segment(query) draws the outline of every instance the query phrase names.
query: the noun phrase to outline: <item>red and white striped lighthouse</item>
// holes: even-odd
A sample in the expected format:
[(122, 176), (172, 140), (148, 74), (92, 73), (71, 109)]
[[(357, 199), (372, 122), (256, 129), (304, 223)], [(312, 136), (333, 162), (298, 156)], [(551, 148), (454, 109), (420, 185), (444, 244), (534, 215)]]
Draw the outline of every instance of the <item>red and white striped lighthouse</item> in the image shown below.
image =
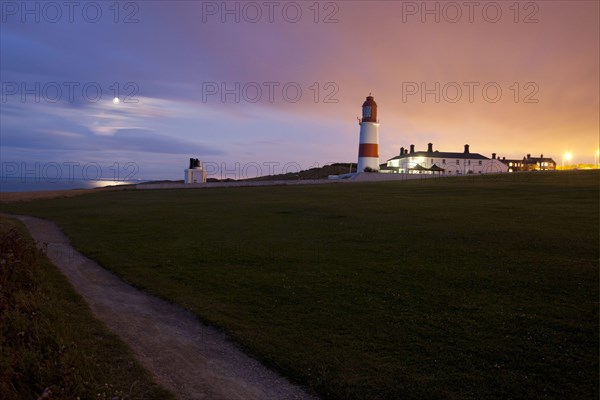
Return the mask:
[(379, 170), (378, 134), (379, 123), (377, 119), (377, 105), (374, 100), (373, 96), (369, 95), (366, 99), (362, 106), (362, 117), (359, 121), (360, 128), (359, 151), (358, 157), (357, 172), (364, 172), (365, 168), (369, 168), (373, 170)]

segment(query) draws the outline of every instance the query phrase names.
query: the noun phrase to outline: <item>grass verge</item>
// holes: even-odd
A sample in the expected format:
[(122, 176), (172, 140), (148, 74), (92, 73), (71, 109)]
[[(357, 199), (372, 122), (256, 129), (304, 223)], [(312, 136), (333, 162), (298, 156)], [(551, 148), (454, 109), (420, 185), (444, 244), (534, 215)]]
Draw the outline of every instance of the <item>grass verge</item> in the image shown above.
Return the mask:
[(150, 375), (134, 358), (128, 347), (96, 320), (83, 300), (74, 290), (67, 280), (43, 254), (37, 250), (22, 224), (16, 220), (0, 217), (0, 398), (5, 400), (20, 399), (174, 399), (171, 394), (154, 383)]
[(598, 399), (598, 172), (515, 174), (394, 182), (308, 186), (98, 193), (74, 198), (6, 205), (6, 210), (48, 218), (59, 223), (78, 249), (137, 286), (186, 307), (202, 319), (228, 331), (236, 341), (267, 364), (332, 399), (525, 399), (545, 398)]

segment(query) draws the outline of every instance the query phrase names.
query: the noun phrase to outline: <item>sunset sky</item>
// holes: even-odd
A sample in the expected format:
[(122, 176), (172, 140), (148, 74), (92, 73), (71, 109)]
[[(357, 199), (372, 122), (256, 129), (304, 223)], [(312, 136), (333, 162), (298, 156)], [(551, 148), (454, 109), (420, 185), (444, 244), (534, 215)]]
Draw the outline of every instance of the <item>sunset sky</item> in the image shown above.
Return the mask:
[(200, 158), (218, 177), (217, 165), (232, 171), (253, 175), (257, 164), (263, 174), (297, 166), (305, 169), (331, 162), (356, 162), (359, 128), (356, 120), (365, 97), (371, 92), (379, 106), (381, 163), (397, 155), (400, 147), (415, 144), (418, 151), (431, 142), (441, 151), (460, 151), (468, 142), (472, 152), (520, 159), (526, 154), (551, 156), (560, 164), (564, 152), (571, 152), (575, 163), (592, 163), (599, 146), (599, 1), (397, 2), (386, 1), (290, 2), (113, 1), (78, 2), (70, 8), (62, 3), (1, 1), (1, 96), (1, 158), (4, 173), (7, 163), (97, 163), (110, 178), (109, 166), (135, 163), (139, 168), (132, 177), (144, 179), (181, 179), (189, 157)]

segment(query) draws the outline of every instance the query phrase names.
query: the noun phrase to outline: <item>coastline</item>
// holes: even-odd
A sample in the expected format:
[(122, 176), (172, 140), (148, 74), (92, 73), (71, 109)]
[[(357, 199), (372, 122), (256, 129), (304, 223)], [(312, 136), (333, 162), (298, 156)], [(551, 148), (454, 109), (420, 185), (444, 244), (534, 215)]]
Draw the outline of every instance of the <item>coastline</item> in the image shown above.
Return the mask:
[(248, 180), (242, 181), (220, 182), (214, 182), (191, 184), (185, 184), (181, 182), (165, 181), (151, 181), (142, 183), (105, 186), (88, 189), (65, 189), (42, 191), (4, 192), (0, 192), (0, 204), (16, 202), (69, 197), (104, 191), (141, 190), (182, 189), (201, 189), (214, 188), (237, 187), (280, 186), (315, 185), (360, 182), (403, 181), (418, 179), (437, 179), (448, 176), (413, 174), (381, 174), (355, 173), (341, 179), (319, 179), (285, 180), (254, 181)]
[(8, 192), (0, 192), (0, 204), (17, 202), (50, 199), (72, 197), (100, 191), (108, 191), (125, 190), (127, 186), (122, 188), (114, 187), (104, 187), (92, 189), (67, 189), (43, 191)]

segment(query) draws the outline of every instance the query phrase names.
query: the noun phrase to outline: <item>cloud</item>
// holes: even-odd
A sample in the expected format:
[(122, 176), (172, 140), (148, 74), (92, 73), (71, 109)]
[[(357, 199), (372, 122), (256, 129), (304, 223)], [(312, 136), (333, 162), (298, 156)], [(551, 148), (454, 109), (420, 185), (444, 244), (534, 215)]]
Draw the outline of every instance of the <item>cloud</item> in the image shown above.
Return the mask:
[[(166, 125), (177, 125), (178, 119), (190, 114), (185, 105), (158, 99), (140, 98), (138, 102), (130, 104), (124, 103), (115, 104), (111, 101), (91, 104), (81, 109), (64, 107), (60, 104), (11, 104), (7, 107), (8, 111), (2, 121), (2, 145), (5, 149), (9, 147), (27, 147), (60, 150), (87, 151), (91, 150), (116, 152), (121, 151), (178, 153), (185, 153), (191, 149), (208, 154), (222, 154), (221, 150), (214, 146), (202, 144), (202, 140), (194, 140), (185, 135), (175, 134), (171, 131), (160, 129)], [(23, 120), (28, 120), (27, 125), (22, 124)]]

